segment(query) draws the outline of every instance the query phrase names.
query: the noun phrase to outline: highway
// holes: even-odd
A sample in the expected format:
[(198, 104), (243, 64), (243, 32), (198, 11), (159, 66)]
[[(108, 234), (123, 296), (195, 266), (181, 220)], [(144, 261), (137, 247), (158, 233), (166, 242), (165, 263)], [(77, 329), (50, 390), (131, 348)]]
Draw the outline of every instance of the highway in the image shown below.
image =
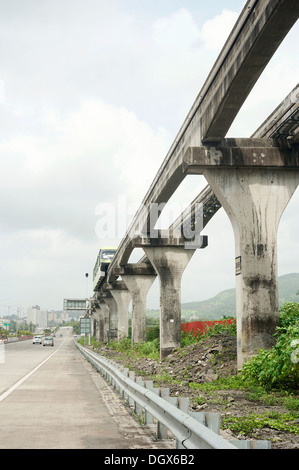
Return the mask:
[(151, 434), (140, 427), (137, 421), (129, 414), (122, 401), (118, 397), (84, 358), (74, 344), (71, 329), (61, 328), (56, 335), (54, 347), (47, 347), (27, 341), (5, 345), (5, 360), (0, 365), (0, 449), (152, 449), (169, 448), (170, 444), (155, 443)]

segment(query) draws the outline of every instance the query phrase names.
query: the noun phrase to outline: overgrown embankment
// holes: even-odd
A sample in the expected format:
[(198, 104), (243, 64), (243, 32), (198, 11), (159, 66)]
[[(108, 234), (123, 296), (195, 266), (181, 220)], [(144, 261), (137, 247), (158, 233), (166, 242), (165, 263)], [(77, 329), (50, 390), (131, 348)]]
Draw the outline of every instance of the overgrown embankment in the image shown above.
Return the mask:
[(207, 334), (198, 336), (182, 335), (182, 347), (162, 361), (159, 360), (159, 346), (158, 331), (151, 330), (151, 340), (137, 345), (132, 348), (130, 339), (126, 338), (118, 343), (102, 344), (93, 344), (93, 348), (103, 355), (107, 356), (133, 370), (145, 380), (153, 380), (155, 385), (169, 388), (171, 395), (190, 397), (191, 409), (220, 412), (222, 432), (229, 436), (250, 439), (270, 439), (273, 448), (293, 449), (299, 447), (299, 397), (298, 393), (299, 363), (299, 303), (287, 303), (280, 309), (280, 322), (276, 334), (276, 345), (270, 350), (262, 351), (251, 361), (246, 364), (241, 371), (237, 371), (237, 359), (235, 325), (218, 325), (208, 330)]

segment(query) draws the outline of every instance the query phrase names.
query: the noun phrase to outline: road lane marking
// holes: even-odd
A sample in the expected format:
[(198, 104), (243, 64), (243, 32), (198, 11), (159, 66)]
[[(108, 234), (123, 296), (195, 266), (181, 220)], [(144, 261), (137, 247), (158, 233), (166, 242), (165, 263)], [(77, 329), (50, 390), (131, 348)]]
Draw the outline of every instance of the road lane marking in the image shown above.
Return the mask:
[(63, 341), (57, 349), (31, 371), (27, 374), (21, 379), (17, 382), (5, 392), (1, 395), (0, 396), (0, 402), (2, 401), (9, 395), (17, 388), (35, 372), (46, 362), (55, 354), (59, 351), (60, 348), (63, 344), (65, 340), (65, 338)]

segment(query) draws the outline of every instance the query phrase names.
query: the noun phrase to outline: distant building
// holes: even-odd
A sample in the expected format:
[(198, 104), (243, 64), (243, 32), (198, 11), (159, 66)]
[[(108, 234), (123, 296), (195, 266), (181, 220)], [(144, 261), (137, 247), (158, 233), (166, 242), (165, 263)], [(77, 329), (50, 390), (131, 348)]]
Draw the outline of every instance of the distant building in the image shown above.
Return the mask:
[(36, 305), (37, 306), (27, 307), (27, 324), (31, 323), (38, 328), (44, 328), (65, 323), (69, 321), (69, 312), (64, 310), (65, 311), (57, 311), (53, 310), (49, 311), (45, 310), (41, 310), (40, 306)]
[(69, 316), (68, 312), (64, 311), (60, 313), (60, 323), (64, 322), (68, 322), (69, 318)]
[(48, 323), (53, 322), (57, 323), (58, 321), (58, 312), (53, 310), (49, 312), (48, 313)]
[(37, 306), (28, 307), (27, 310), (27, 322), (28, 324), (32, 323), (32, 324), (36, 325), (36, 314), (38, 309), (39, 311), (40, 307), (36, 305)]
[(42, 328), (46, 328), (48, 325), (48, 314), (47, 310), (39, 310), (41, 311), (37, 311), (37, 327)]
[(46, 328), (48, 324), (48, 314), (47, 310), (42, 310), (41, 311), (40, 306), (36, 305), (37, 306), (28, 307), (27, 310), (27, 323), (29, 324), (31, 323), (39, 328)]

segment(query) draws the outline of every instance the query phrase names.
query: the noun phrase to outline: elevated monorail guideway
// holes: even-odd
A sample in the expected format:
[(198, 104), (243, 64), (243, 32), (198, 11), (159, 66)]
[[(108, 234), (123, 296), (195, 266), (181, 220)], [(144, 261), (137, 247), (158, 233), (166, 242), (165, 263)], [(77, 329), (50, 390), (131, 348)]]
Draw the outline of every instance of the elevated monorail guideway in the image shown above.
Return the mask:
[(118, 248), (109, 270), (111, 272), (114, 267), (126, 264), (133, 249), (132, 241), (137, 232), (147, 232), (149, 221), (151, 203), (166, 203), (178, 187), (186, 175), (183, 171), (183, 158), (187, 148), (205, 145), (210, 145), (224, 138), (242, 105), (270, 59), (288, 32), (297, 20), (299, 12), (299, 2), (295, 0), (250, 0), (245, 5), (233, 29), (217, 59), (206, 81), (196, 99), (143, 201)]
[[(180, 233), (185, 225), (194, 231), (198, 222), (201, 224), (201, 228), (204, 228), (211, 219), (217, 212), (221, 206), (221, 204), (211, 188), (208, 184), (194, 200), (186, 211), (178, 217), (175, 221), (169, 228), (169, 233)], [(148, 289), (155, 278), (156, 274), (146, 254), (137, 263), (115, 268), (110, 273), (110, 283), (113, 285), (120, 275), (129, 287), (132, 282), (136, 284), (137, 281), (132, 274), (137, 275), (139, 284), (144, 289)], [(285, 121), (282, 119), (288, 120), (289, 116), (293, 114), (298, 104), (297, 95), (294, 91), (298, 92), (298, 87), (295, 88), (275, 110), (276, 116), (283, 116), (279, 120), (276, 117), (275, 122), (280, 126), (284, 126)], [(272, 126), (273, 112), (255, 134), (255, 138), (259, 140), (259, 132), (266, 132), (265, 130), (271, 128), (271, 132), (274, 133), (276, 128)], [(133, 322), (132, 327), (132, 338), (136, 342), (142, 341), (142, 331), (146, 329)], [(132, 288), (131, 291), (133, 299), (133, 309), (136, 301), (136, 296), (140, 306), (141, 299), (143, 298), (143, 309), (146, 310), (146, 294), (141, 295), (136, 292), (136, 288)], [(102, 298), (95, 293), (94, 300)], [(266, 139), (268, 143), (274, 139)], [(99, 295), (107, 297), (107, 293)], [(291, 141), (295, 137), (289, 136)], [(107, 279), (103, 278), (103, 285)], [(102, 303), (102, 310), (106, 303)], [(104, 318), (101, 319), (103, 324)], [(297, 130), (295, 129), (295, 135)]]
[[(164, 238), (159, 231), (157, 239), (151, 237), (150, 229), (155, 226), (159, 216), (157, 205), (166, 204), (187, 174), (202, 174), (210, 184), (193, 203), (203, 200), (202, 216), (205, 209), (212, 214), (222, 205), (230, 218), (234, 230), (236, 259), (237, 339), (238, 367), (258, 350), (270, 347), (278, 320), (278, 296), (276, 243), (278, 222), (299, 181), (298, 149), (286, 135), (296, 141), (297, 121), (297, 109), (280, 115), (281, 122), (275, 128), (276, 134), (261, 138), (239, 139), (225, 139), (226, 134), (242, 105), (265, 67), (283, 39), (298, 18), (299, 4), (298, 0), (257, 0), (247, 2), (206, 81), (168, 153), (133, 220), (118, 248), (105, 277), (113, 297), (120, 296), (119, 311), (125, 326), (127, 313), (123, 295), (111, 286), (115, 274), (131, 276), (130, 283), (141, 283), (153, 276), (144, 265), (144, 274), (129, 273), (127, 264), (131, 253), (135, 246), (141, 246), (159, 276), (161, 306), (160, 343), (161, 359), (180, 346), (180, 279), (196, 248), (206, 246), (192, 246), (186, 249), (186, 238)], [(196, 224), (196, 209), (190, 219)], [(205, 199), (205, 192), (212, 191), (209, 198)], [(207, 210), (210, 201), (213, 207)], [(172, 228), (179, 229), (175, 223)], [(143, 311), (145, 295), (143, 294)]]
[(271, 114), (260, 126), (251, 137), (254, 138), (258, 137), (262, 138), (287, 139), (293, 142), (298, 142), (299, 134), (299, 83), (297, 85)]

